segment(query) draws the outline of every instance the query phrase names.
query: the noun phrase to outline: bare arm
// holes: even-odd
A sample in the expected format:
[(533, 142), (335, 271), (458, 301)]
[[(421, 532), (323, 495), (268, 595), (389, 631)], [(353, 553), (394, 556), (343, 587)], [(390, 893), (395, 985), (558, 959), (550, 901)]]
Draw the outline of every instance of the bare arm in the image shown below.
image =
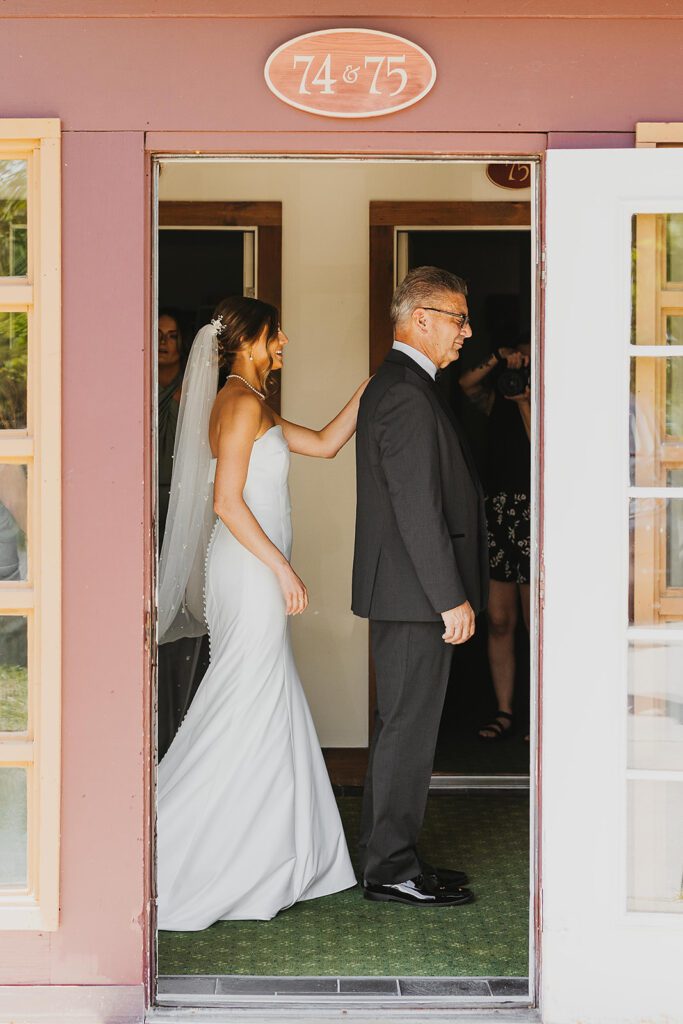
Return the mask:
[(473, 400), (478, 393), (482, 390), (481, 386), (483, 382), (497, 365), (498, 361), (495, 355), (491, 354), (487, 359), (478, 366), (463, 372), (459, 379), (459, 384), (465, 394)]
[(528, 386), (523, 394), (514, 396), (506, 396), (510, 401), (514, 401), (517, 405), (529, 442), (531, 439), (531, 418), (530, 395), (530, 390)]
[(304, 611), (308, 602), (306, 588), (296, 575), (285, 556), (267, 536), (244, 500), (243, 493), (254, 441), (261, 425), (261, 404), (259, 398), (240, 394), (224, 404), (217, 426), (217, 467), (214, 488), (214, 510), (236, 539), (249, 551), (275, 573), (284, 595), (287, 614), (297, 614)]
[(355, 432), (359, 401), (369, 381), (369, 378), (362, 383), (342, 410), (324, 427), (317, 431), (288, 421), (274, 413), (276, 421), (281, 427), (291, 451), (297, 454), (323, 458), (334, 458)]
[[(493, 390), (490, 386), (484, 386), (484, 381), (497, 365), (499, 361), (493, 353), (485, 361), (478, 366), (463, 373), (459, 380), (459, 384), (465, 394), (476, 407), (486, 415), (490, 415), (493, 405), (495, 396)], [(518, 368), (528, 362), (524, 356), (514, 348), (500, 346), (497, 351), (504, 358), (508, 368)]]

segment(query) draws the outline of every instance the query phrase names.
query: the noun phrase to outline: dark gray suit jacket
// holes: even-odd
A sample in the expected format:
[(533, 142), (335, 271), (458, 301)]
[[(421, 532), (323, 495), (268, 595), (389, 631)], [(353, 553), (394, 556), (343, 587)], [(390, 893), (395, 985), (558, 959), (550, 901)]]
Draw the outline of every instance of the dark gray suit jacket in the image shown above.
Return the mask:
[(488, 541), (482, 488), (457, 421), (429, 374), (407, 355), (392, 349), (364, 392), (359, 409), (356, 443), (357, 467), (357, 502), (352, 607), (357, 616), (394, 621), (438, 621), (442, 612), (469, 601), (476, 613), (485, 607), (488, 594)]

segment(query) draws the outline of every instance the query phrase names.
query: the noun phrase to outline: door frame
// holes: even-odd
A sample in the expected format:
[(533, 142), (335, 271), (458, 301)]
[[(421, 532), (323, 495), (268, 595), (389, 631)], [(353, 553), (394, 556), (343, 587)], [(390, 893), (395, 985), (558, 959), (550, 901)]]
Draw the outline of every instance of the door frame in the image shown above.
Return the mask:
[[(256, 296), (282, 310), (282, 203), (277, 201), (234, 202), (230, 201), (190, 201), (164, 200), (157, 202), (157, 229), (162, 228), (254, 229), (256, 238), (255, 267)], [(281, 403), (280, 370), (271, 375), (278, 384), (267, 399), (267, 403), (279, 414)], [(156, 290), (156, 277), (152, 285)]]
[[(285, 133), (274, 133), (277, 149), (268, 149), (268, 136), (253, 136), (255, 144), (246, 151), (236, 150), (231, 133), (216, 133), (209, 139), (197, 133), (149, 133), (147, 140), (147, 168), (151, 184), (149, 219), (152, 230), (149, 271), (151, 281), (150, 304), (152, 378), (156, 340), (156, 233), (158, 226), (158, 168), (161, 162), (176, 159), (186, 162), (190, 156), (224, 162), (301, 160), (329, 162), (346, 161), (432, 163), (499, 163), (522, 162), (532, 164), (533, 214), (532, 249), (535, 253), (536, 271), (532, 300), (533, 368), (540, 386), (541, 349), (542, 225), (540, 217), (544, 152), (547, 140), (545, 135), (434, 136), (434, 149), (426, 151), (412, 147), (428, 144), (429, 135), (396, 134), (395, 145), (405, 142), (405, 151), (387, 151), (385, 147), (360, 153), (349, 146), (349, 136), (319, 133), (320, 151), (311, 151), (311, 136), (292, 136), (293, 147), (280, 151)], [(486, 1004), (440, 995), (401, 998), (399, 1005), (378, 997), (359, 1000), (351, 998), (334, 1006), (347, 1019), (366, 1019), (369, 1009), (376, 1019), (394, 1020), (397, 1013), (431, 1011), (436, 1015), (473, 1008), (483, 1021), (506, 1006), (511, 1019), (522, 1024), (539, 1021), (541, 926), (540, 903), (541, 884), (539, 855), (540, 785), (535, 784), (530, 802), (529, 931), (529, 997)], [(147, 889), (150, 899), (146, 956), (147, 1019), (156, 1021), (201, 1019), (205, 1015), (193, 1005), (186, 1018), (177, 1009), (154, 1005), (157, 971), (156, 941), (154, 832), (156, 799), (155, 732), (152, 724), (149, 764), (150, 796), (148, 804)], [(233, 998), (228, 1011), (259, 1007), (261, 1019), (275, 1019), (295, 1009), (302, 1020), (332, 1011), (330, 1002), (315, 996), (289, 998), (283, 995), (276, 1003), (264, 1004), (263, 999)], [(532, 607), (532, 632), (536, 632), (531, 654), (535, 708), (540, 708), (540, 622), (542, 579), (542, 561), (537, 553), (539, 569)], [(542, 444), (541, 425), (541, 387), (537, 399), (531, 403), (539, 457), (532, 486), (540, 513)], [(532, 778), (538, 782), (539, 747), (537, 715), (532, 716), (530, 748)], [(154, 642), (149, 657), (149, 690), (150, 722), (154, 720)], [(147, 470), (148, 507), (153, 510), (155, 485), (152, 470)], [(481, 152), (481, 141), (492, 142), (491, 150)], [(150, 604), (155, 622), (154, 584)], [(207, 1005), (206, 1020), (216, 1013)], [(449, 138), (454, 140), (452, 149), (447, 146)], [(539, 551), (540, 533), (534, 548)]]
[[(370, 373), (375, 373), (393, 343), (393, 329), (387, 314), (394, 290), (398, 283), (396, 276), (398, 262), (397, 235), (399, 231), (439, 229), (477, 228), (486, 229), (527, 227), (533, 232), (533, 201), (500, 201), (482, 200), (448, 201), (439, 200), (411, 201), (374, 200), (370, 202), (369, 219), (369, 359)], [(371, 738), (376, 705), (376, 680), (371, 651), (368, 647), (369, 677), (368, 696), (369, 742)], [(433, 775), (433, 787), (446, 785), (446, 778), (451, 779), (448, 788), (458, 788), (458, 776), (440, 772)], [(471, 776), (463, 784), (470, 788), (490, 789), (492, 785), (482, 776)], [(524, 788), (519, 776), (506, 781), (497, 777), (494, 781), (502, 788)], [(532, 256), (534, 239), (532, 233)], [(532, 299), (532, 321), (534, 303)]]

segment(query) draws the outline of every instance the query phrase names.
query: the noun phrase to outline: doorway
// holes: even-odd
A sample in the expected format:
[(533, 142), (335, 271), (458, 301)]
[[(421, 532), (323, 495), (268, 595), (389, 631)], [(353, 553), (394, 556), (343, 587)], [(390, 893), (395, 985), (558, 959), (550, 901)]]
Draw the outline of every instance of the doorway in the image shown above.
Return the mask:
[[(500, 794), (442, 792), (431, 796), (424, 835), (434, 861), (448, 863), (459, 857), (477, 865), (479, 898), (469, 919), (459, 915), (455, 932), (448, 914), (440, 925), (392, 913), (378, 917), (355, 889), (340, 894), (335, 906), (296, 905), (270, 922), (218, 922), (199, 937), (180, 933), (159, 933), (159, 1001), (172, 1004), (256, 998), (342, 997), (344, 1006), (356, 1000), (401, 1000), (404, 1006), (427, 995), (442, 997), (448, 1005), (529, 1005), (534, 985), (529, 944), (533, 931), (533, 880), (534, 816), (525, 799), (503, 805)], [(385, 201), (452, 203), (459, 195), (490, 197), (492, 186), (481, 161), (198, 159), (163, 158), (159, 183), (158, 288), (169, 304), (184, 275), (177, 270), (185, 244), (195, 260), (232, 261), (231, 287), (249, 288), (249, 243), (243, 237), (254, 226), (255, 206), (281, 203), (282, 233), (281, 316), (292, 342), (280, 389), (283, 416), (315, 426), (324, 424), (367, 373), (373, 304), (372, 273), (378, 267), (367, 242), (374, 204)], [(346, 770), (367, 746), (369, 680), (367, 626), (349, 613), (354, 497), (353, 447), (348, 445), (333, 464), (313, 464), (323, 460), (297, 460), (291, 470), (296, 565), (314, 597), (307, 617), (294, 624), (294, 649), (322, 746), (329, 752), (330, 770), (351, 848), (357, 827), (360, 780)], [(249, 220), (233, 226), (244, 232), (241, 244), (203, 246), (199, 232), (217, 227), (206, 223), (206, 207), (214, 204), (249, 209)], [(421, 251), (416, 231), (408, 233), (407, 259), (446, 258), (433, 237)], [(535, 226), (527, 230), (529, 322), (533, 328), (532, 264), (535, 254)], [(187, 210), (187, 224), (177, 222), (180, 208)], [(260, 298), (257, 261), (253, 287)]]

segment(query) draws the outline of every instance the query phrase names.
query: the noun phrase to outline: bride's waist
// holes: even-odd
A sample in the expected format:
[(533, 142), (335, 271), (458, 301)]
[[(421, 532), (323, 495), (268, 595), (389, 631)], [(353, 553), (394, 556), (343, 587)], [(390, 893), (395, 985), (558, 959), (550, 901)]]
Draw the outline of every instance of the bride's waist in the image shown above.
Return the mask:
[(280, 519), (284, 516), (289, 517), (291, 513), (291, 505), (288, 497), (284, 497), (265, 499), (255, 498), (246, 493), (243, 496), (246, 504), (256, 517), (262, 516), (276, 521)]

